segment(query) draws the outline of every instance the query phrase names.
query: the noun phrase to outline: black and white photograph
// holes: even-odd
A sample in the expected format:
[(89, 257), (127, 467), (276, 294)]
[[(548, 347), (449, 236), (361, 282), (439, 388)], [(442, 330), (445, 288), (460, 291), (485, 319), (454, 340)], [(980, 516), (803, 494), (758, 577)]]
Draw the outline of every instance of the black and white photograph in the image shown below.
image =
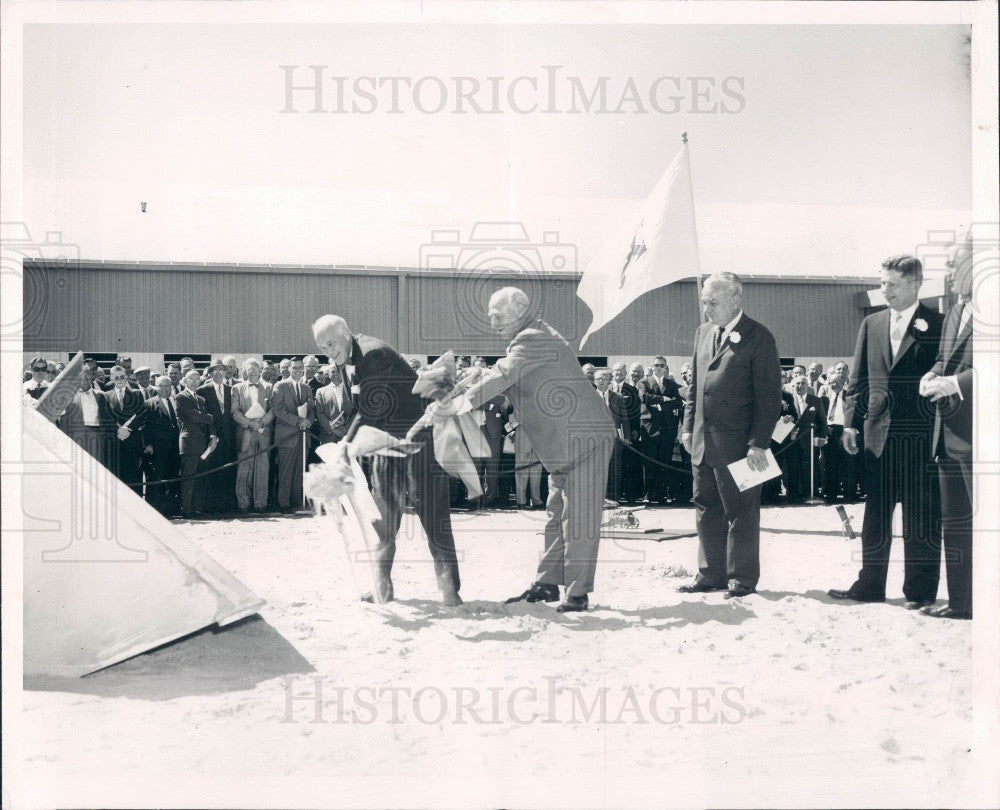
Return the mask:
[(0, 3), (3, 563), (2, 567), (3, 807), (208, 807), (217, 808), (1000, 807), (1000, 421), (1000, 219), (996, 2), (565, 2), (22, 2)]

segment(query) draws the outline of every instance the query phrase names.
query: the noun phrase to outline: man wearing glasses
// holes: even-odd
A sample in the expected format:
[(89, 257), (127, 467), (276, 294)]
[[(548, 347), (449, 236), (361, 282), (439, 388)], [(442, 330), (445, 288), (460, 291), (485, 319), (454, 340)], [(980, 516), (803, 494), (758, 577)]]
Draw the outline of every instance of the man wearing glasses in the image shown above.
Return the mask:
[(128, 374), (124, 366), (116, 365), (111, 370), (110, 376), (113, 388), (106, 393), (106, 397), (117, 426), (117, 436), (119, 441), (117, 449), (117, 464), (112, 466), (113, 472), (138, 495), (142, 496), (142, 474), (141, 470), (144, 445), (142, 441), (141, 431), (146, 421), (147, 413), (144, 407), (145, 400), (141, 392), (127, 386)]
[(646, 455), (655, 461), (647, 462), (646, 479), (646, 496), (650, 503), (667, 503), (672, 477), (668, 466), (672, 463), (673, 449), (676, 440), (681, 403), (678, 383), (666, 376), (667, 366), (665, 356), (655, 356), (652, 362), (652, 375), (641, 380), (638, 386), (640, 397), (649, 415), (647, 427), (648, 439)]
[(23, 395), (27, 398), (38, 400), (50, 383), (48, 379), (48, 363), (45, 358), (39, 357), (35, 357), (30, 363), (31, 379), (23, 383)]

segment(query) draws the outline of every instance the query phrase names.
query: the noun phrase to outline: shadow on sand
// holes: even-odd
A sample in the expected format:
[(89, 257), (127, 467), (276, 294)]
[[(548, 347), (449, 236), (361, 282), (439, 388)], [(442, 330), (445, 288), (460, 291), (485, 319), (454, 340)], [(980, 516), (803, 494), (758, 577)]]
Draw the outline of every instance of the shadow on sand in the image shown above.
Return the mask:
[(204, 696), (251, 689), (261, 682), (283, 675), (309, 673), (314, 669), (296, 649), (260, 616), (252, 616), (223, 628), (208, 628), (115, 665), (80, 678), (62, 678), (39, 676), (24, 679), (25, 690), (69, 692), (107, 697), (124, 697), (148, 700), (164, 700), (195, 695)]

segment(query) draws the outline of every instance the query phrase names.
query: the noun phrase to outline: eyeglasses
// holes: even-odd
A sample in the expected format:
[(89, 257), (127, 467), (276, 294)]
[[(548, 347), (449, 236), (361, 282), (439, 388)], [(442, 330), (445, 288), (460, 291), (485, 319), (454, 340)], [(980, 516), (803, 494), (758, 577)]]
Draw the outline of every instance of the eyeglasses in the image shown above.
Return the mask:
[(126, 378), (128, 377), (121, 375), (114, 375), (110, 378), (113, 380), (119, 380), (119, 381), (128, 379)]
[(31, 370), (33, 372), (47, 372), (49, 368), (45, 367), (38, 366), (36, 367), (32, 367)]
[(653, 367), (665, 367), (666, 364), (664, 363), (655, 363), (654, 362)]

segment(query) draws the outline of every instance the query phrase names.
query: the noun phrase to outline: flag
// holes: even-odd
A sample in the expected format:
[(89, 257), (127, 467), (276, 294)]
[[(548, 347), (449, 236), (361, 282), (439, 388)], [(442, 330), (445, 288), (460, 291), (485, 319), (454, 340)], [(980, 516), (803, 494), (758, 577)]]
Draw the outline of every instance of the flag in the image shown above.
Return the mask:
[(700, 268), (688, 147), (686, 141), (680, 151), (647, 198), (609, 237), (587, 266), (578, 286), (577, 295), (593, 312), (593, 320), (580, 342), (581, 350), (589, 337), (609, 322), (644, 293), (686, 277), (700, 277)]

